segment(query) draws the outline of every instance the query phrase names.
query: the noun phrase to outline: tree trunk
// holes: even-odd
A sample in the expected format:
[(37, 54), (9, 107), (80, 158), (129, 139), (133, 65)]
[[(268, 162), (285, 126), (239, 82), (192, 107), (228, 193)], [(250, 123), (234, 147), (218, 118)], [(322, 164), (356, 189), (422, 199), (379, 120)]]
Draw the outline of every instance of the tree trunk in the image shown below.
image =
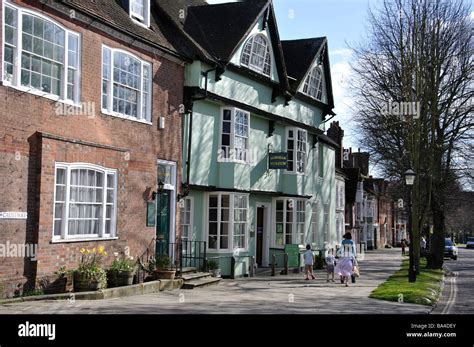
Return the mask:
[(430, 239), (430, 245), (429, 256), (428, 260), (427, 267), (431, 269), (441, 269), (443, 265), (444, 257), (444, 249), (445, 227), (445, 218), (444, 211), (436, 194), (432, 197), (432, 202), (433, 226), (434, 229)]

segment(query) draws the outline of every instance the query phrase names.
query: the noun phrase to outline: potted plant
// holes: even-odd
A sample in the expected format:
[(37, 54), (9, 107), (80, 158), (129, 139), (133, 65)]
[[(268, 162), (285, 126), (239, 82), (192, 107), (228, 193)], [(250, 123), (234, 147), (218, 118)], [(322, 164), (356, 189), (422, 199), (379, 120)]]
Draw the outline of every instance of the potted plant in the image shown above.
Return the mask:
[(52, 282), (48, 283), (44, 290), (46, 294), (60, 293), (64, 293), (68, 292), (72, 290), (73, 276), (73, 270), (67, 270), (65, 266), (61, 266), (54, 274), (58, 277)]
[(109, 286), (124, 286), (133, 284), (133, 277), (135, 273), (136, 268), (136, 264), (133, 257), (127, 257), (125, 256), (120, 258), (116, 258), (113, 262), (110, 268), (107, 272), (107, 279)]
[(101, 265), (102, 260), (107, 254), (101, 246), (97, 251), (94, 247), (92, 250), (81, 248), (81, 260), (78, 266), (74, 271), (74, 292), (93, 291), (106, 288), (107, 284), (107, 279), (106, 272)]
[(217, 261), (212, 259), (207, 262), (207, 264), (208, 270), (212, 272), (212, 276), (215, 277), (220, 278), (221, 276), (221, 270)]
[(155, 257), (154, 262), (150, 265), (154, 267), (154, 274), (157, 279), (169, 279), (173, 280), (175, 277), (176, 271), (172, 269), (172, 264), (173, 266), (171, 259), (166, 255), (159, 255)]

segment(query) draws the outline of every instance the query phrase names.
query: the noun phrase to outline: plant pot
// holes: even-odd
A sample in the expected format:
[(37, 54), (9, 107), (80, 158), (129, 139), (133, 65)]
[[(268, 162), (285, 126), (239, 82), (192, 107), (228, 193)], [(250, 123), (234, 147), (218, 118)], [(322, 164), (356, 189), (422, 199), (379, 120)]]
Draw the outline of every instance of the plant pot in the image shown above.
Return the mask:
[(56, 294), (67, 293), (73, 291), (73, 276), (72, 274), (68, 274), (61, 277), (56, 278), (53, 282), (49, 283), (44, 290), (45, 295), (46, 294)]
[(156, 279), (163, 279), (174, 280), (176, 272), (175, 270), (159, 269), (158, 269), (154, 271), (154, 275)]
[(212, 277), (221, 278), (222, 274), (221, 273), (221, 269), (217, 268), (219, 269), (215, 269), (211, 270), (212, 274)]
[(123, 286), (132, 285), (133, 283), (134, 271), (125, 271), (117, 273), (116, 278), (116, 282), (117, 286)]
[(103, 288), (100, 280), (96, 279), (94, 279), (84, 278), (81, 274), (76, 272), (75, 274), (74, 272), (74, 291), (77, 292), (96, 291)]
[(107, 284), (109, 288), (117, 287), (118, 286), (117, 277), (117, 272), (108, 270), (110, 271), (107, 271)]

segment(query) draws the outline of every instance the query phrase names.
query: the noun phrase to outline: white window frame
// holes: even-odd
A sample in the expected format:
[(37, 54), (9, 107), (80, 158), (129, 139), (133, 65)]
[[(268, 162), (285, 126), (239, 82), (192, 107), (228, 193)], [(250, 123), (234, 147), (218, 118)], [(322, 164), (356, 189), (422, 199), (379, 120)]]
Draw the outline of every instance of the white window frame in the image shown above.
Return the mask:
[[(261, 34), (255, 34), (245, 41), (244, 45), (242, 47), (242, 52), (240, 60), (241, 65), (246, 67), (265, 76), (270, 77), (272, 73), (272, 67), (273, 63), (272, 58), (272, 48), (268, 39), (265, 35)], [(263, 63), (262, 67), (252, 64), (252, 57), (254, 53), (255, 37), (262, 37), (266, 44), (266, 50), (265, 55), (263, 58)], [(246, 53), (245, 50), (246, 46), (251, 42), (250, 53)], [(248, 63), (243, 62), (244, 55), (248, 55)], [(268, 74), (264, 72), (267, 64), (268, 66)]]
[[(288, 153), (288, 160), (291, 160), (293, 163), (293, 170), (285, 170), (285, 173), (289, 174), (306, 175), (308, 167), (308, 157), (309, 151), (308, 132), (303, 129), (295, 127), (286, 127), (285, 147), (287, 154), (289, 150), (288, 143), (290, 139), (289, 134), (290, 131), (293, 131), (293, 137), (292, 139), (294, 143), (292, 151), (293, 151), (292, 158)], [(298, 153), (303, 153), (298, 150), (298, 138), (299, 132), (304, 132), (306, 139), (305, 147), (306, 151), (304, 152), (304, 169), (302, 173), (297, 170), (297, 163)]]
[[(249, 225), (249, 194), (242, 193), (220, 192), (212, 192), (207, 194), (206, 195), (206, 219), (205, 223), (206, 237), (206, 246), (208, 252), (217, 253), (228, 253), (238, 250), (244, 252), (248, 250), (249, 242), (249, 237), (248, 233)], [(245, 247), (241, 248), (234, 248), (234, 199), (235, 196), (242, 196), (246, 198), (247, 208), (245, 227)], [(212, 195), (218, 198), (217, 215), (217, 248), (209, 248), (209, 210), (209, 199)], [(228, 237), (228, 248), (221, 248), (220, 245), (221, 214), (221, 198), (223, 195), (229, 196), (229, 215), (228, 226), (229, 230)]]
[[(17, 89), (21, 91), (56, 101), (77, 106), (80, 105), (81, 75), (81, 51), (82, 35), (67, 28), (53, 19), (38, 12), (15, 5), (10, 2), (3, 1), (2, 14), (2, 59), (0, 79), (3, 85)], [(59, 96), (29, 87), (21, 85), (22, 47), (23, 21), (23, 15), (28, 15), (37, 17), (54, 25), (64, 30), (65, 39), (64, 42), (64, 59), (62, 63), (61, 74), (61, 90)], [(15, 34), (15, 45), (13, 63), (13, 74), (12, 81), (8, 81), (4, 76), (5, 42), (5, 7), (9, 7), (17, 11), (17, 26)], [(70, 35), (77, 37), (77, 67), (75, 71), (76, 88), (73, 96), (74, 100), (67, 99), (67, 88), (68, 86), (67, 71), (69, 67), (68, 56), (69, 45), (68, 43)]]
[[(117, 239), (116, 224), (117, 226), (117, 215), (118, 203), (117, 198), (118, 176), (118, 170), (107, 168), (97, 165), (86, 163), (70, 163), (56, 162), (55, 167), (55, 171), (53, 205), (53, 216), (52, 239), (52, 243), (61, 242), (65, 242), (97, 240), (104, 240)], [(104, 177), (103, 184), (103, 205), (102, 226), (98, 235), (94, 234), (68, 235), (69, 215), (71, 176), (71, 171), (76, 169), (93, 170), (103, 173)], [(62, 169), (66, 170), (65, 201), (63, 215), (63, 222), (60, 235), (55, 235), (54, 229), (56, 197), (57, 177), (57, 169)], [(105, 208), (107, 204), (107, 175), (113, 174), (114, 178), (113, 189), (114, 189), (113, 202), (114, 207), (111, 216), (111, 225), (109, 234), (105, 232), (106, 209)]]
[[(147, 28), (149, 28), (150, 24), (150, 0), (129, 0), (129, 14), (131, 19), (136, 23)], [(140, 2), (142, 3), (144, 16), (138, 13), (133, 11), (133, 3), (136, 2)]]
[[(237, 108), (233, 107), (221, 107), (220, 112), (220, 121), (219, 144), (219, 149), (221, 154), (218, 157), (218, 162), (232, 162), (236, 163), (249, 164), (251, 163), (250, 150), (249, 151), (250, 145), (251, 119), (251, 115), (250, 112)], [(246, 141), (246, 147), (243, 154), (245, 156), (245, 160), (238, 159), (239, 155), (236, 153), (235, 146), (235, 138), (239, 136), (235, 132), (235, 128), (236, 124), (235, 117), (237, 111), (241, 112), (246, 114), (248, 119), (248, 129)], [(228, 149), (224, 154), (223, 151), (222, 136), (224, 135), (223, 131), (224, 115), (225, 110), (231, 110), (231, 117), (230, 126), (231, 130), (230, 134), (230, 144)], [(227, 119), (226, 122), (230, 122)]]
[(323, 209), (323, 226), (324, 230), (323, 231), (324, 237), (324, 241), (328, 242), (329, 244), (330, 240), (330, 206), (329, 202), (328, 202), (324, 204)]
[[(152, 106), (153, 92), (152, 88), (153, 82), (153, 64), (142, 59), (130, 52), (120, 49), (113, 48), (105, 45), (102, 45), (101, 55), (102, 54), (101, 62), (102, 60), (100, 85), (101, 95), (101, 109), (102, 113), (129, 120), (148, 124), (152, 125)], [(140, 77), (140, 85), (138, 105), (137, 104), (138, 112), (137, 117), (130, 116), (117, 112), (113, 111), (113, 90), (115, 81), (114, 80), (114, 53), (118, 53), (123, 54), (139, 61), (141, 70)], [(107, 82), (107, 107), (104, 107), (103, 101), (103, 97), (104, 67), (104, 51), (109, 50), (109, 79)], [(143, 75), (145, 65), (149, 67), (150, 73), (148, 84), (148, 98), (144, 101), (144, 89), (145, 85)], [(146, 107), (147, 111), (147, 115), (143, 115), (143, 102), (147, 103)]]
[(311, 207), (311, 230), (312, 236), (311, 240), (313, 243), (317, 243), (318, 215), (319, 212), (318, 207), (319, 204), (316, 202), (317, 203), (313, 203)]
[[(316, 100), (321, 101), (323, 100), (323, 95), (324, 89), (323, 91), (324, 83), (324, 76), (322, 68), (319, 65), (312, 68), (307, 75), (304, 81), (302, 92), (306, 95)], [(309, 93), (310, 87), (315, 89), (316, 91), (316, 95), (311, 95), (313, 94)], [(318, 86), (315, 86), (311, 87), (310, 84), (315, 82), (319, 82)], [(320, 77), (319, 81), (317, 80), (316, 75), (317, 71), (318, 73), (319, 71)]]
[[(194, 197), (190, 196), (183, 198), (182, 205), (180, 213), (180, 218), (181, 234), (180, 236), (182, 240), (183, 238), (183, 226), (187, 226), (188, 228), (188, 234), (186, 238), (187, 241), (191, 241), (193, 238), (192, 232), (193, 230), (193, 221), (194, 201)], [(189, 223), (184, 223), (184, 220), (183, 215), (187, 212), (189, 212), (190, 216)], [(190, 207), (189, 211), (186, 209), (186, 201), (190, 201)]]
[[(296, 198), (279, 197), (273, 199), (273, 221), (272, 244), (272, 248), (279, 248), (283, 249), (286, 243), (287, 229), (287, 212), (289, 212), (288, 205), (292, 200), (293, 204), (293, 208), (291, 210), (292, 219), (291, 223), (292, 227), (292, 244), (300, 244), (298, 238), (298, 228), (297, 215), (298, 201), (303, 203), (304, 208), (302, 212), (304, 213), (304, 223), (299, 223), (304, 225), (303, 229), (304, 231), (302, 237), (303, 241), (306, 240), (307, 233), (306, 224), (306, 205), (307, 201), (306, 199)], [(277, 201), (283, 201), (283, 222), (278, 222), (283, 224), (283, 239), (284, 245), (277, 245), (277, 237), (276, 228), (277, 222), (276, 218), (277, 208)]]

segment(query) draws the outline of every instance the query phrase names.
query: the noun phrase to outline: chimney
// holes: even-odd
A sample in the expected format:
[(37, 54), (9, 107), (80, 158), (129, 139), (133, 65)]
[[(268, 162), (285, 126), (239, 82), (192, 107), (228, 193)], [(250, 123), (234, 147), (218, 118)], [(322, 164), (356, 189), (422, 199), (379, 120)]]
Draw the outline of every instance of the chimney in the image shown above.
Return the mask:
[(343, 150), (344, 152), (343, 143), (344, 132), (342, 129), (339, 125), (339, 121), (335, 121), (330, 124), (330, 128), (327, 131), (327, 136), (330, 138), (339, 145), (340, 148), (336, 151), (336, 168), (340, 168), (340, 170), (343, 166)]

